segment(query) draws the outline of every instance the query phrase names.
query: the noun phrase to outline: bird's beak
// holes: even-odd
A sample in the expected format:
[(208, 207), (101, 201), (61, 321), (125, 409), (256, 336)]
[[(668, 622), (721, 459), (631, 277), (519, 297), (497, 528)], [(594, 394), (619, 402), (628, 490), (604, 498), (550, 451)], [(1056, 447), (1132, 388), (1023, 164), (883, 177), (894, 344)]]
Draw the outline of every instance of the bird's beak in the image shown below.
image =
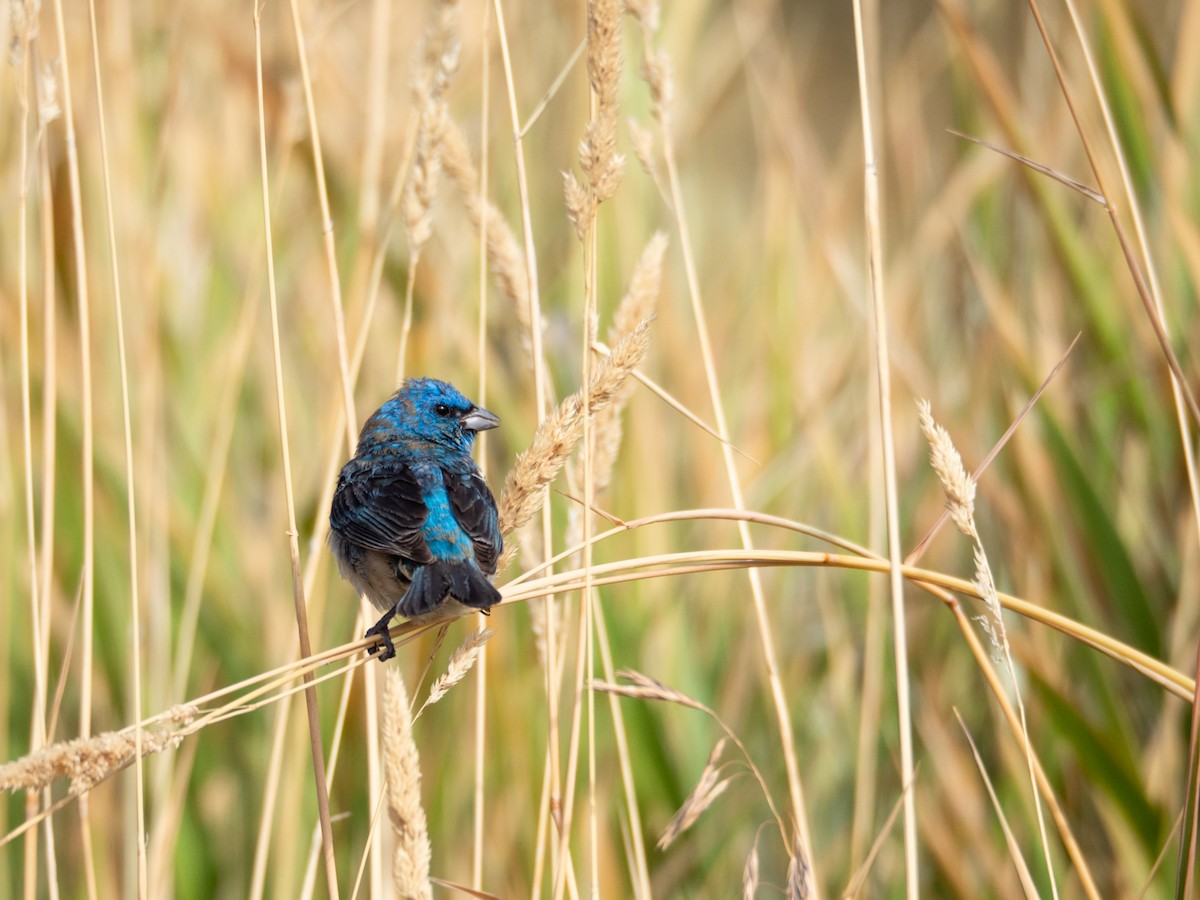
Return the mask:
[(477, 432), (491, 429), (497, 427), (500, 423), (500, 419), (488, 410), (478, 407), (473, 407), (470, 411), (460, 418), (460, 423), (463, 429), (470, 432)]

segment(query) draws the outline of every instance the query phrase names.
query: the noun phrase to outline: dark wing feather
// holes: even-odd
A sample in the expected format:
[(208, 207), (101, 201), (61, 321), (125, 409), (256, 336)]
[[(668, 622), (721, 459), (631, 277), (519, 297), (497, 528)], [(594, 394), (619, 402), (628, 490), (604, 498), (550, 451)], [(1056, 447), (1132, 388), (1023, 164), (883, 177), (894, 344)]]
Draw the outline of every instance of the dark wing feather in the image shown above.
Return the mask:
[(495, 574), (498, 559), (504, 547), (498, 525), (498, 515), (495, 501), (483, 477), (477, 472), (455, 473), (442, 471), (452, 511), (459, 524), (472, 540), (476, 560), (481, 570), (488, 575)]
[(378, 468), (352, 468), (349, 464), (341, 474), (330, 512), (330, 527), (347, 541), (360, 547), (400, 556), (418, 565), (425, 565), (435, 561), (420, 531), (428, 515), (419, 483), (407, 465), (399, 465), (382, 471)]

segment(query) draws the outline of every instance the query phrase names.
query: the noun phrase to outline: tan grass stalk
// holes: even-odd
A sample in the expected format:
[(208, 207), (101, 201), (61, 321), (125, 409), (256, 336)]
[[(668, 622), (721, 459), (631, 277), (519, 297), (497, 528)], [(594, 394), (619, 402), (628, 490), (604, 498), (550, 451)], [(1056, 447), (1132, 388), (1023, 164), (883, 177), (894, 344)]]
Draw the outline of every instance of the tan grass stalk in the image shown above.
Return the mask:
[[(346, 446), (352, 449), (356, 438), (357, 417), (353, 397), (353, 386), (361, 361), (362, 340), (351, 372), (347, 358), (344, 314), (323, 160), (305, 48), (302, 22), (293, 1), (291, 9), (305, 95), (310, 138), (314, 151), (314, 172), (323, 216), (322, 225), (331, 290), (330, 299), (334, 319), (343, 407), (343, 423)], [(272, 766), (265, 784), (263, 810), (256, 850), (251, 896), (260, 896), (264, 881), (271, 812), (282, 766)], [(381, 790), (377, 734), (377, 707), (375, 703), (375, 672), (369, 669), (365, 675), (365, 686), (368, 703), (366, 726), (368, 738), (368, 786), (374, 793)], [(310, 541), (310, 556), (303, 575), (303, 596), (309, 596), (312, 592), (325, 520), (319, 516)], [(272, 758), (281, 758), (291, 706), (286, 703), (281, 711), (273, 737)], [(331, 876), (329, 871), (330, 849), (329, 830), (322, 818), (321, 801), (322, 791), (318, 787), (318, 810), (327, 882)], [(374, 292), (368, 301), (360, 338), (366, 334), (373, 309)], [(336, 466), (340, 456), (336, 440), (331, 447), (331, 466)], [(381, 885), (381, 873), (377, 865), (372, 868), (372, 885)], [(336, 739), (331, 749), (335, 759), (339, 744)], [(327, 509), (330, 497), (323, 497), (321, 507)], [(332, 777), (332, 766), (323, 781), (328, 784)], [(332, 493), (333, 479), (327, 476), (328, 490)], [(356, 622), (355, 633), (361, 633), (361, 625)]]
[(855, 872), (848, 885), (842, 894), (843, 900), (852, 900), (860, 894), (872, 867), (887, 838), (890, 834), (903, 805), (903, 793), (897, 798), (888, 816), (883, 825), (879, 830), (871, 846), (861, 864)]
[(551, 101), (557, 94), (575, 66), (582, 57), (587, 46), (586, 38), (580, 41), (547, 90), (529, 115), (519, 132), (519, 137), (524, 138), (540, 118)]
[[(52, 76), (52, 70), (47, 69), (37, 78), (37, 110), (40, 134), (38, 145), (38, 165), (40, 185), (43, 316), (42, 490), (41, 505), (40, 573), (42, 610), (42, 629), (37, 638), (44, 667), (43, 674), (47, 687), (50, 629), (50, 604), (53, 587), (53, 572), (56, 498), (57, 398), (57, 298), (55, 268), (55, 235), (53, 221), (53, 198), (47, 142), (44, 131), (45, 126), (62, 114), (56, 100), (57, 82)], [(45, 721), (46, 697), (44, 691), (39, 701), (39, 715)]]
[(134, 730), (134, 752), (137, 860), (137, 893), (140, 898), (148, 897), (148, 871), (142, 733), (140, 726), (142, 715), (142, 660), (138, 546), (136, 510), (136, 483), (134, 469), (128, 363), (120, 272), (109, 157), (95, 0), (89, 0), (88, 7), (104, 200), (118, 348), (118, 362), (122, 407), (128, 539), (129, 543), (130, 609), (132, 637), (130, 652), (133, 706), (138, 723)]
[(1086, 858), (1074, 836), (1069, 822), (1054, 793), (1053, 789), (1035, 752), (1030, 748), (1026, 729), (993, 667), (989, 656), (956, 598), (948, 592), (935, 589), (930, 592), (944, 601), (951, 611), (993, 695), (1003, 714), (1013, 736), (1027, 748), (1026, 756), (1031, 762), (1040, 792), (1049, 808), (1068, 855), (1075, 867), (1084, 893), (1091, 900), (1099, 900), (1100, 895)]
[(438, 702), (469, 673), (479, 659), (487, 642), (495, 632), (489, 628), (482, 628), (470, 634), (458, 648), (452, 653), (447, 665), (447, 670), (433, 682), (426, 700), (413, 718), (419, 718), (426, 708)]
[[(514, 157), (521, 211), (529, 316), (529, 328), (534, 387), (534, 399), (539, 428), (549, 410), (552, 395), (543, 350), (539, 281), (524, 144), (516, 96), (516, 89), (502, 0), (493, 0), (514, 144)], [(561, 803), (561, 777), (559, 753), (559, 689), (557, 678), (559, 649), (557, 645), (556, 604), (554, 595), (547, 595), (543, 610), (543, 627), (548, 639), (545, 671), (548, 712), (547, 741), (550, 773), (548, 801), (557, 813)], [(543, 494), (541, 516), (542, 556), (551, 556), (553, 542), (551, 509), (548, 496)], [(535, 883), (540, 881), (542, 873), (539, 865), (534, 876)]]
[[(280, 342), (278, 305), (275, 282), (266, 143), (266, 123), (263, 92), (263, 74), (261, 40), (261, 8), (256, 1), (254, 16), (257, 97), (258, 101), (260, 174), (262, 183), (264, 230), (271, 318), (276, 395), (285, 496), (288, 520), (288, 534), (294, 603), (301, 658), (308, 657), (312, 654), (309, 641), (305, 595), (300, 566), (295, 503), (292, 480)], [(313, 771), (324, 852), (326, 882), (330, 897), (336, 900), (338, 891), (319, 717), (315, 687), (311, 685), (312, 675), (305, 677), (308, 686), (305, 696)], [(299, 26), (293, 2), (293, 16)]]
[(878, 165), (875, 154), (871, 100), (868, 87), (871, 80), (865, 48), (863, 16), (860, 0), (854, 0), (855, 40), (863, 134), (864, 158), (865, 215), (868, 247), (868, 269), (873, 311), (873, 333), (876, 355), (875, 363), (879, 408), (880, 434), (882, 439), (885, 504), (888, 538), (889, 578), (893, 618), (893, 639), (901, 760), (901, 777), (907, 788), (904, 797), (904, 819), (906, 896), (911, 900), (919, 898), (918, 840), (915, 797), (915, 770), (913, 749), (906, 620), (901, 569), (900, 534), (894, 438), (892, 431), (890, 361), (888, 346), (888, 323), (883, 287), (883, 257)]
[(1026, 897), (1038, 897), (1039, 893), (1033, 880), (1030, 870), (998, 798), (984, 762), (959, 710), (955, 707), (954, 714), (970, 747), (978, 771), (992, 803), (1004, 835), (1007, 849), (1017, 873)]
[[(62, 110), (66, 134), (67, 161), (74, 256), (74, 282), (77, 295), (79, 327), (82, 422), (81, 444), (83, 505), (83, 539), (81, 576), (82, 632), (80, 702), (80, 737), (91, 736), (92, 697), (93, 693), (95, 529), (94, 470), (95, 466), (93, 383), (91, 356), (91, 319), (79, 163), (62, 0), (54, 0), (54, 10), (57, 38), (58, 60), (61, 67)], [(98, 892), (88, 801), (85, 796), (79, 804), (83, 866), (89, 900), (97, 900)]]
[[(487, 715), (487, 653), (486, 644), (481, 648), (475, 679), (473, 780), (472, 888), (477, 891), (482, 890), (484, 857), (486, 796), (485, 791)], [(482, 146), (477, 203), (480, 209), (486, 209), (490, 172), (489, 151), (490, 69), (490, 6), (486, 1), (481, 4), (482, 24), (480, 130)], [(479, 232), (479, 305), (477, 351), (479, 370), (478, 401), (486, 408), (488, 392), (487, 343), (488, 304), (487, 251), (489, 232), (487, 217), (482, 215), (477, 225)], [(487, 431), (480, 434), (479, 447), (480, 470), (486, 480), (488, 472), (487, 459)], [(476, 616), (478, 629), (485, 629), (483, 611)]]
[[(594, 458), (594, 412), (590, 395), (598, 301), (598, 245), (595, 229), (598, 207), (614, 194), (624, 169), (624, 158), (615, 151), (621, 59), (621, 0), (588, 0), (586, 36), (591, 118), (580, 146), (580, 164), (588, 183), (584, 191), (572, 175), (566, 174), (568, 215), (584, 248), (584, 301), (581, 348), (583, 397), (582, 452), (584, 506), (581, 517), (582, 524), (584, 581), (579, 611), (575, 684), (569, 752), (565, 810), (560, 824), (559, 861), (554, 897), (561, 897), (566, 884), (562, 876), (569, 848), (574, 808), (581, 706), (586, 705), (588, 745), (588, 801), (590, 894), (599, 896), (599, 832), (596, 793), (595, 694), (585, 688), (585, 680), (595, 676), (594, 606), (597, 599), (590, 585), (592, 509), (595, 487)], [(580, 192), (586, 209), (579, 207)]]
[[(746, 551), (734, 550), (676, 553), (594, 566), (595, 584), (616, 583), (672, 573), (670, 569), (647, 573), (638, 569), (707, 559), (706, 565), (675, 565), (677, 571), (711, 571), (757, 565), (822, 566), (887, 573), (888, 562), (875, 556), (851, 557), (822, 553), (787, 551)], [(290, 663), (195, 698), (189, 705), (202, 708), (228, 697), (225, 702), (185, 727), (191, 735), (214, 723), (253, 712), (307, 688), (306, 684), (284, 687), (332, 662), (354, 657), (348, 668), (371, 662), (360, 655), (370, 641), (362, 639)], [(1020, 598), (999, 593), (1002, 606), (1090, 646), (1123, 663), (1186, 701), (1195, 691), (1194, 681), (1171, 667), (1100, 632)], [(1019, 734), (1018, 719), (966, 617), (950, 592), (978, 598), (978, 586), (971, 581), (924, 569), (905, 567), (905, 577), (946, 604), (959, 620), (969, 644), (1015, 734)], [(633, 684), (596, 683), (596, 689), (621, 695), (664, 700), (707, 711), (702, 704), (648, 677), (630, 673)], [(507, 603), (550, 592), (577, 589), (582, 577), (581, 572), (564, 572), (531, 584), (526, 594), (515, 594), (506, 584)], [(1038, 779), (1075, 864), (1087, 866), (1069, 834), (1069, 825), (1055, 804), (1039, 764)], [(0, 838), (0, 847), (11, 841), (75, 798), (70, 796)], [(180, 714), (177, 707), (141, 721), (143, 729), (162, 727)], [(342, 676), (347, 669), (340, 669), (321, 677), (321, 681)], [(407, 634), (417, 629), (400, 627), (398, 631)], [(624, 527), (608, 534), (624, 533)]]
[(1028, 731), (1025, 711), (994, 579), (974, 517), (975, 480), (968, 474), (948, 432), (934, 421), (929, 402), (924, 400), (918, 403), (920, 426), (930, 446), (931, 464), (945, 491), (951, 518), (962, 534), (972, 541), (976, 572), (975, 581), (988, 609), (988, 616), (979, 619), (993, 646), (1006, 662), (1020, 717), (1024, 751), (1037, 814), (1044, 857), (1054, 898), (1058, 896), (1057, 883), (1050, 852), (1040, 793), (1034, 772), (1033, 751)]
[[(536, 431), (529, 447), (518, 455), (511, 470), (506, 477), (499, 506), (500, 531), (507, 534), (529, 521), (546, 498), (548, 485), (559, 472), (582, 435), (584, 395), (589, 394), (592, 412), (598, 411), (614, 400), (634, 367), (638, 365), (649, 347), (649, 320), (643, 320), (612, 352), (597, 368), (590, 385), (565, 398)], [(511, 550), (504, 555), (511, 558)]]
[(429, 875), (431, 853), (425, 813), (421, 804), (420, 790), (421, 778), (419, 756), (412, 734), (412, 718), (407, 690), (398, 668), (393, 666), (386, 671), (383, 692), (384, 713), (383, 718), (384, 759), (387, 788), (388, 818), (396, 841), (392, 869), (393, 886), (399, 897), (416, 900), (432, 897)]
[[(722, 440), (722, 455), (733, 504), (738, 509), (746, 508), (741, 483), (733, 456), (717, 370), (707, 324), (680, 181), (671, 126), (671, 104), (673, 92), (670, 63), (667, 54), (653, 45), (653, 36), (658, 18), (657, 0), (636, 3), (630, 10), (641, 23), (643, 54), (642, 73), (650, 89), (653, 110), (660, 126), (672, 208), (679, 235), (693, 317), (696, 324), (699, 348), (717, 428)], [(801, 845), (805, 854), (813, 854), (801, 776), (794, 745), (790, 711), (779, 672), (771, 624), (759, 572), (753, 568), (748, 570), (748, 579), (754, 604), (755, 617), (782, 748), (795, 827), (798, 832), (798, 840), (784, 843), (790, 846)], [(811, 885), (814, 900), (819, 900), (818, 881), (809, 864), (801, 867)], [(748, 527), (739, 522), (739, 535), (744, 548), (750, 552), (754, 546)]]
[[(31, 749), (35, 751), (45, 744), (45, 711), (47, 691), (47, 665), (42, 641), (44, 608), (42, 602), (34, 507), (33, 433), (29, 340), (28, 239), (28, 196), (30, 180), (29, 147), (31, 40), (36, 31), (35, 9), (15, 2), (12, 6), (12, 25), (14, 33), (13, 61), (19, 68), (17, 92), (20, 112), (18, 214), (18, 290), (22, 434), (24, 506), (27, 545), (29, 560), (29, 585), (34, 667), (34, 699), (31, 712)], [(25, 840), (23, 881), (27, 897), (35, 896), (37, 889), (38, 834), (32, 830)], [(37, 795), (29, 791), (25, 803), (26, 815), (35, 814), (37, 807)]]
[[(49, 150), (44, 129), (54, 118), (62, 115), (57, 103), (57, 83), (50, 68), (44, 68), (37, 80), (37, 101), (39, 128), (38, 166), (40, 183), (43, 314), (42, 415), (43, 431), (42, 456), (42, 497), (40, 555), (40, 570), (42, 614), (42, 630), (35, 638), (39, 641), (47, 690), (49, 673), (50, 624), (56, 520), (57, 398), (57, 298), (55, 268), (55, 233), (53, 221), (53, 193), (50, 174)], [(60, 893), (55, 834), (52, 819), (45, 819), (45, 855), (49, 896), (55, 899)], [(37, 714), (44, 724), (47, 715), (46, 695), (44, 691), (38, 702)], [(42, 802), (48, 807), (53, 802), (48, 789)], [(27, 811), (36, 810), (36, 802), (27, 804)], [(30, 889), (37, 887), (32, 879), (28, 879)]]
[(685, 799), (664, 830), (656, 846), (664, 852), (684, 832), (689, 829), (728, 787), (733, 778), (720, 779), (720, 768), (717, 764), (723, 752), (727, 739), (722, 737), (714, 746), (695, 787)]
[[(642, 824), (624, 718), (618, 696), (610, 694), (608, 698), (629, 822), (629, 840), (633, 863), (631, 870), (635, 897), (639, 900), (650, 900), (652, 892)], [(611, 682), (615, 681), (615, 672), (603, 609), (596, 604), (593, 608), (596, 635), (604, 680)]]

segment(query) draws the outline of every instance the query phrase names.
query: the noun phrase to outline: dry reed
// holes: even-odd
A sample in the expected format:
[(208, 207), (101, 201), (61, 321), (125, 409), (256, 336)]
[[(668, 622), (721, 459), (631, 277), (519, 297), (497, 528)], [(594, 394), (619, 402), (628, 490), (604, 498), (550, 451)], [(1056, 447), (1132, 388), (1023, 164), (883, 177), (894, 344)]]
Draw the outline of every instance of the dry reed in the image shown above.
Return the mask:
[(392, 862), (393, 887), (399, 896), (408, 900), (425, 900), (432, 897), (429, 875), (431, 851), (426, 818), (420, 795), (421, 776), (419, 755), (412, 733), (412, 718), (407, 690), (399, 670), (393, 665), (386, 673), (383, 694), (383, 717), (384, 765), (387, 789), (387, 813), (395, 840)]

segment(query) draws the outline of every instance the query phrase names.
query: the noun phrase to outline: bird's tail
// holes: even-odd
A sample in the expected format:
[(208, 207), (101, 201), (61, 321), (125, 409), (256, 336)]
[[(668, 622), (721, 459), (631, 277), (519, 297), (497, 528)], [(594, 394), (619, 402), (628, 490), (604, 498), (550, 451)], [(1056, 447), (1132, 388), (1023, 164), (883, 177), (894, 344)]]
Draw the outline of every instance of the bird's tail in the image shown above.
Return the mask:
[(440, 605), (448, 595), (466, 606), (486, 611), (501, 600), (500, 593), (486, 578), (478, 567), (470, 560), (456, 561), (439, 561), (419, 567), (413, 573), (411, 585), (397, 607), (397, 612), (407, 618), (413, 618), (430, 612)]

